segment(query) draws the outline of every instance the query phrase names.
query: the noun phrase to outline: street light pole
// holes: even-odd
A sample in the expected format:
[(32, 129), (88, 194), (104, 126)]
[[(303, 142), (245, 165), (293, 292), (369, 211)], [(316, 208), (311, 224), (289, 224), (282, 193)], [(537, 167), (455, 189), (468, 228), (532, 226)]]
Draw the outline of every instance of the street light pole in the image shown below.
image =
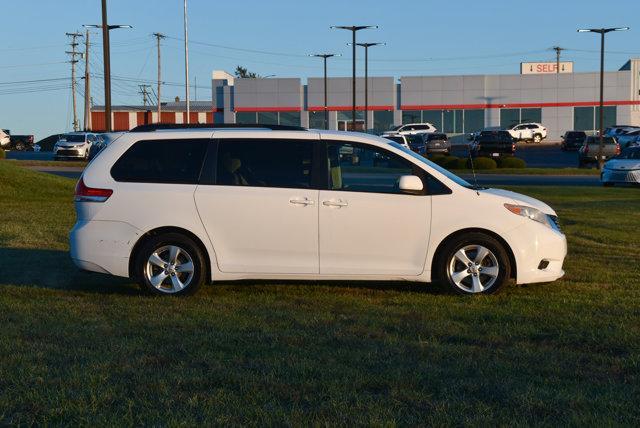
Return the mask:
[(190, 122), (190, 107), (189, 84), (189, 66), (188, 43), (188, 32), (187, 9), (187, 0), (184, 0), (184, 40), (185, 62), (185, 85), (186, 107), (186, 123), (189, 124)]
[(356, 32), (361, 30), (373, 28), (378, 28), (378, 26), (333, 26), (329, 28), (331, 28), (348, 30), (352, 32), (352, 131), (356, 131)]
[(327, 58), (338, 56), (342, 56), (339, 54), (329, 54), (327, 53), (323, 54), (313, 54), (309, 56), (323, 58), (324, 78), (323, 84), (324, 92), (324, 126), (327, 131), (329, 129), (328, 106), (328, 91), (327, 86), (328, 88), (327, 69)]
[(369, 128), (368, 127), (368, 48), (374, 46), (383, 45), (386, 43), (357, 43), (358, 46), (364, 47), (365, 51), (365, 113), (364, 111), (365, 117), (365, 127), (364, 131), (367, 132)]
[(604, 163), (603, 155), (604, 147), (603, 122), (604, 114), (603, 116), (604, 98), (603, 94), (604, 84), (604, 54), (605, 34), (614, 31), (620, 31), (629, 30), (629, 27), (620, 27), (618, 28), (583, 29), (576, 30), (579, 32), (591, 32), (600, 34), (601, 38), (600, 68), (600, 86), (599, 109), (599, 138), (598, 161), (598, 168), (602, 170)]

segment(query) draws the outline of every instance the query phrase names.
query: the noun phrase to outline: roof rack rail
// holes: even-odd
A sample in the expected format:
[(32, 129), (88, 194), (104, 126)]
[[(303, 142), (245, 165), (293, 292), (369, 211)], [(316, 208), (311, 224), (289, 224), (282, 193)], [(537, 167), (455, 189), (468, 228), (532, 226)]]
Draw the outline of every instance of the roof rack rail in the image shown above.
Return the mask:
[(242, 128), (268, 129), (276, 131), (276, 130), (291, 131), (305, 131), (309, 129), (300, 126), (280, 125), (258, 124), (176, 124), (159, 123), (153, 124), (140, 125), (133, 128), (128, 132), (149, 132), (159, 130), (197, 129), (207, 129)]

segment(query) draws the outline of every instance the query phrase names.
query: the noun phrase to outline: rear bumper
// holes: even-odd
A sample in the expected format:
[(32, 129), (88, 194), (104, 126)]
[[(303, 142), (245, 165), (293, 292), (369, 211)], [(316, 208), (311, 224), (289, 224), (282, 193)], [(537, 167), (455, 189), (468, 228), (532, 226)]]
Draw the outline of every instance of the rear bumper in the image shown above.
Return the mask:
[(126, 277), (129, 277), (129, 260), (133, 247), (143, 232), (127, 223), (112, 221), (77, 221), (70, 233), (70, 254), (73, 261), (80, 269)]

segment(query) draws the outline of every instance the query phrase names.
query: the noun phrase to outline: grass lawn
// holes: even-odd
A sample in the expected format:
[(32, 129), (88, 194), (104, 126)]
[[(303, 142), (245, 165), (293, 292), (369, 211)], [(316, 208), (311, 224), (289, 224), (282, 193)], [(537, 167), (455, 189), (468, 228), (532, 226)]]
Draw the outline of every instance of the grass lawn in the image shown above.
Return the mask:
[(198, 424), (307, 425), (395, 424), (400, 425), (638, 425), (640, 418), (640, 270), (640, 191), (630, 188), (582, 188), (542, 187), (512, 188), (546, 201), (557, 209), (570, 243), (565, 278), (554, 283), (509, 287), (499, 295), (468, 298), (451, 295), (436, 286), (399, 283), (272, 283), (258, 282), (228, 283), (205, 288), (191, 299), (143, 297), (128, 280), (77, 271), (68, 258), (67, 234), (75, 220), (71, 203), (74, 181), (23, 169), (8, 162), (0, 162), (0, 324), (0, 424), (105, 425), (194, 425)]
[(6, 162), (10, 162), (20, 166), (27, 167), (84, 167), (89, 163), (86, 161), (62, 160), (57, 161), (53, 160), (29, 160), (7, 159)]
[[(483, 174), (494, 174), (517, 175), (543, 175), (552, 176), (557, 175), (564, 176), (587, 175), (599, 175), (600, 171), (595, 168), (591, 169), (587, 168), (497, 168), (490, 170), (476, 170), (476, 174), (480, 175)], [(457, 174), (472, 174), (472, 169), (460, 169), (458, 170), (451, 170)]]

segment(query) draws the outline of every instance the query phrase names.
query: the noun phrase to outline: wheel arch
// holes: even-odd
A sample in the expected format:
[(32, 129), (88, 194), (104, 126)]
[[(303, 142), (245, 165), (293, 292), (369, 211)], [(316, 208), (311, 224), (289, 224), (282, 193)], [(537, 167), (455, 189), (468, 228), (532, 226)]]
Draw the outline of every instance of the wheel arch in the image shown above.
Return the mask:
[(211, 282), (211, 274), (212, 270), (209, 252), (201, 239), (194, 233), (184, 228), (173, 226), (164, 226), (162, 227), (158, 227), (148, 231), (139, 238), (132, 248), (130, 257), (129, 258), (128, 272), (131, 279), (134, 275), (134, 269), (136, 254), (141, 246), (152, 237), (167, 233), (176, 233), (184, 235), (193, 240), (203, 253), (206, 265), (207, 282)]
[(490, 230), (482, 228), (466, 228), (455, 231), (451, 233), (441, 240), (433, 254), (434, 254), (431, 261), (431, 269), (432, 279), (440, 279), (435, 277), (437, 274), (437, 265), (439, 262), (442, 255), (442, 250), (449, 241), (461, 235), (472, 233), (483, 233), (497, 240), (503, 246), (509, 257), (511, 268), (511, 278), (517, 279), (517, 265), (514, 253), (507, 241), (498, 234)]

